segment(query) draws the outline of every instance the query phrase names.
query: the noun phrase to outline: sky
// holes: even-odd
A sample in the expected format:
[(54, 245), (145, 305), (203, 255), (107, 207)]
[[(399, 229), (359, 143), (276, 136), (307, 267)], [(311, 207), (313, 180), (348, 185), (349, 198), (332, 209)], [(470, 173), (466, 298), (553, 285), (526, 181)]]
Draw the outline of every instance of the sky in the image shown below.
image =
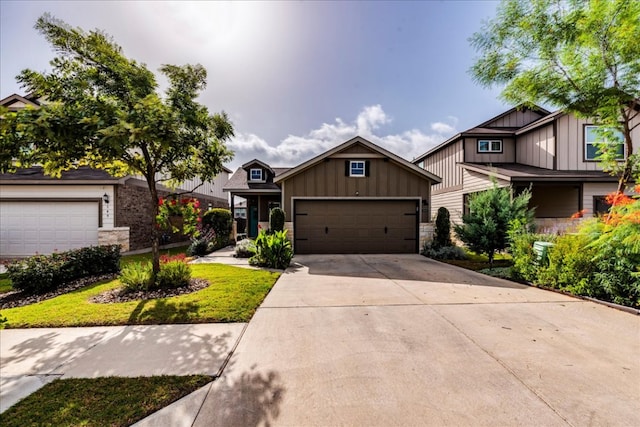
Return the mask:
[[(468, 71), (477, 55), (467, 40), (496, 12), (497, 1), (476, 1), (345, 2), (272, 2), (66, 1), (0, 1), (0, 99), (15, 93), (25, 94), (14, 78), (25, 68), (42, 72), (50, 70), (48, 62), (56, 56), (45, 39), (33, 27), (38, 17), (47, 12), (73, 26), (87, 30), (100, 29), (112, 36), (127, 57), (143, 63), (157, 74), (161, 64), (202, 64), (208, 71), (208, 84), (198, 99), (212, 113), (225, 110), (233, 122), (236, 136), (227, 144), (236, 154), (228, 165), (232, 170), (256, 157), (274, 167), (294, 166), (359, 135), (408, 160), (412, 159), (458, 132), (474, 126), (512, 107), (499, 99), (500, 88), (484, 88), (474, 82)], [(160, 91), (167, 81), (159, 77)]]

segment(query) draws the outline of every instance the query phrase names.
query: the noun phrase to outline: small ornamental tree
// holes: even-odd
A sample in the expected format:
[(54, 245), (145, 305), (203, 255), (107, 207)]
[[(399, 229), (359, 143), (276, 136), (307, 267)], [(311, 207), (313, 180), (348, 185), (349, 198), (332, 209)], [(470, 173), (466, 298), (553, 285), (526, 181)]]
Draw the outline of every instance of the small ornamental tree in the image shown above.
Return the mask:
[(451, 236), (450, 213), (446, 207), (440, 207), (437, 212), (435, 224), (434, 236), (433, 243), (434, 247), (439, 248), (443, 247), (452, 246)]
[(0, 172), (12, 171), (19, 167), (41, 164), (48, 175), (59, 176), (62, 171), (85, 165), (105, 170), (115, 176), (140, 175), (146, 181), (149, 194), (147, 201), (153, 213), (150, 233), (152, 244), (152, 281), (160, 271), (159, 250), (160, 230), (156, 219), (161, 216), (158, 186), (160, 182), (175, 188), (183, 181), (198, 177), (204, 182), (211, 180), (223, 169), (223, 163), (231, 159), (232, 153), (223, 145), (233, 134), (233, 128), (225, 113), (211, 115), (206, 107), (195, 101), (206, 85), (206, 70), (200, 65), (163, 65), (160, 69), (169, 82), (164, 95), (159, 94), (155, 76), (146, 66), (124, 56), (122, 49), (106, 34), (98, 30), (84, 32), (46, 14), (38, 19), (35, 27), (49, 42), (58, 56), (51, 61), (52, 72), (39, 72), (26, 69), (17, 78), (27, 92), (33, 93), (44, 101), (39, 108), (26, 108), (16, 112), (0, 111)]
[(285, 213), (282, 209), (278, 208), (273, 208), (270, 212), (269, 218), (270, 228), (271, 232), (279, 231), (283, 231), (285, 222)]
[(533, 211), (527, 207), (531, 196), (530, 190), (526, 190), (512, 198), (511, 187), (500, 187), (494, 182), (491, 189), (470, 195), (469, 202), (469, 214), (463, 215), (463, 225), (455, 225), (454, 230), (459, 239), (471, 250), (480, 254), (485, 254), (489, 257), (490, 268), (492, 268), (495, 253), (505, 249), (508, 244), (508, 232), (510, 225), (514, 220), (521, 224), (530, 224), (533, 220)]

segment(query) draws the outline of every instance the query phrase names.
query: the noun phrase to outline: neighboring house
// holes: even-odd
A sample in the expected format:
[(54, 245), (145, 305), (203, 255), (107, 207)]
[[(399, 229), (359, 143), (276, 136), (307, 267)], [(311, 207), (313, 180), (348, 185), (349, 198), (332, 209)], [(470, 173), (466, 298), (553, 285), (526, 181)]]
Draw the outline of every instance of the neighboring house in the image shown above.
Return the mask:
[[(432, 196), (432, 216), (440, 206), (449, 209), (452, 222), (461, 223), (462, 214), (468, 209), (467, 201), (470, 194), (490, 188), (492, 178), (502, 187), (512, 185), (516, 193), (530, 187), (532, 194), (530, 206), (535, 208), (536, 222), (539, 229), (565, 228), (569, 222), (568, 218), (581, 211), (590, 216), (606, 212), (605, 196), (617, 189), (617, 178), (603, 172), (596, 159), (597, 154), (595, 126), (589, 121), (561, 112), (550, 113), (542, 108), (514, 108), (473, 128), (456, 135), (417, 158), (412, 162), (428, 171), (442, 177), (442, 182), (434, 185)], [(637, 152), (640, 135), (640, 127), (633, 131), (634, 152)]]
[[(121, 245), (124, 251), (148, 248), (151, 244), (150, 233), (152, 221), (152, 213), (149, 201), (150, 197), (146, 182), (142, 178), (134, 176), (115, 178), (104, 171), (83, 167), (63, 172), (60, 179), (44, 175), (41, 167), (33, 167), (8, 174), (0, 174), (0, 258), (6, 258), (33, 255), (37, 253), (44, 254), (92, 245), (117, 243)], [(181, 185), (177, 192), (195, 190), (192, 196), (199, 199), (202, 207), (228, 207), (227, 195), (222, 191), (222, 187), (227, 181), (231, 171), (226, 169), (211, 182), (201, 184), (199, 180), (190, 180)], [(0, 101), (0, 105), (13, 109), (23, 108), (27, 105), (38, 106), (37, 101), (27, 97), (13, 95)], [(171, 193), (168, 188), (160, 187), (160, 196)]]
[(231, 205), (234, 206), (234, 197), (239, 196), (247, 200), (248, 237), (256, 237), (259, 228), (268, 229), (269, 210), (279, 206), (286, 212), (285, 225), (297, 253), (417, 253), (423, 242), (431, 236), (430, 209), (431, 186), (440, 182), (440, 178), (360, 137), (356, 137), (310, 160), (292, 168), (274, 168), (259, 160), (253, 160), (241, 166), (223, 188), (231, 194)]

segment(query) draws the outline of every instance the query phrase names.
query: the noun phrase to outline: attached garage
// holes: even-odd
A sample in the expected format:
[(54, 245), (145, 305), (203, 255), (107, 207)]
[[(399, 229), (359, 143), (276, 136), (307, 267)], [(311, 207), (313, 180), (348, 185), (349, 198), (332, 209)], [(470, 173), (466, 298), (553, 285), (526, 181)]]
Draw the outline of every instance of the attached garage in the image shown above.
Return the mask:
[(26, 201), (0, 201), (0, 256), (5, 257), (32, 255), (36, 253), (46, 254), (98, 244), (99, 213), (100, 205), (99, 200), (89, 201)]
[(329, 200), (316, 199), (312, 200), (294, 200), (294, 209), (295, 247), (298, 254), (313, 253), (415, 253), (418, 249), (418, 227), (419, 221), (418, 200)]

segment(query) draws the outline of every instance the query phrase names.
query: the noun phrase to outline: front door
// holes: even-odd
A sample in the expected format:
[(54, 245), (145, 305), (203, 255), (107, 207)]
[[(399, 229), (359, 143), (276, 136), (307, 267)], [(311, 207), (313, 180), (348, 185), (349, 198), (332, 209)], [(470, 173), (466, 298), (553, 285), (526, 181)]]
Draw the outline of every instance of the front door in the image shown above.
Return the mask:
[(254, 205), (249, 206), (248, 212), (248, 216), (249, 230), (248, 228), (249, 237), (256, 237), (258, 234), (258, 206)]

